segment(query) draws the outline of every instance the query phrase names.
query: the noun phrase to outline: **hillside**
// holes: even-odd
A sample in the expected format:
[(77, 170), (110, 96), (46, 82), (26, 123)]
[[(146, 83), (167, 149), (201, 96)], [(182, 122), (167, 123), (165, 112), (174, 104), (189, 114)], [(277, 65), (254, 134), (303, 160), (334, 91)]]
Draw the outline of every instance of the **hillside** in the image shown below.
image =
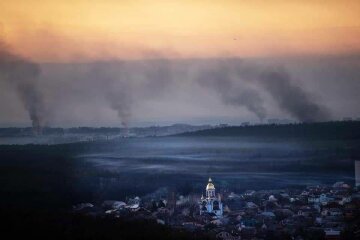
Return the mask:
[(232, 126), (198, 131), (179, 134), (176, 136), (186, 136), (199, 137), (204, 136), (208, 137), (212, 136), (217, 137), (223, 136), (250, 137), (259, 137), (282, 138), (316, 139), (325, 139), (329, 140), (336, 139), (338, 140), (343, 139), (360, 139), (360, 121), (338, 121), (336, 122), (303, 123), (295, 124), (289, 124), (277, 125), (273, 124), (246, 126)]

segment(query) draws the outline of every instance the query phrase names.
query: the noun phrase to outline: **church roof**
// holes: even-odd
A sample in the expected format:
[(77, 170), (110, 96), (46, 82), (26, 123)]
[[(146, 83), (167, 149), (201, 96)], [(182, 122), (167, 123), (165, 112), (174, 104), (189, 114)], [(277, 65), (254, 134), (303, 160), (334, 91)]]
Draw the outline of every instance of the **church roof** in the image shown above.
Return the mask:
[(212, 180), (210, 177), (207, 185), (206, 188), (206, 190), (211, 190), (215, 189), (213, 182), (212, 184)]

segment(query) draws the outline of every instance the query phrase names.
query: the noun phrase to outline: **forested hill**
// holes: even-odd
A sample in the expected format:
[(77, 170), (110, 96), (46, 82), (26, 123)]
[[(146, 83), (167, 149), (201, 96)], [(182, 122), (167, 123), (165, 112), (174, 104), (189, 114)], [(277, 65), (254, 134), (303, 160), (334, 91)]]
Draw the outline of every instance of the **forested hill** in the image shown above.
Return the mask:
[(360, 121), (337, 121), (335, 122), (304, 123), (292, 124), (287, 124), (279, 125), (273, 124), (245, 126), (233, 126), (217, 128), (185, 133), (176, 136), (204, 136), (208, 137), (213, 136), (231, 136), (256, 137), (287, 138), (320, 139), (360, 139)]

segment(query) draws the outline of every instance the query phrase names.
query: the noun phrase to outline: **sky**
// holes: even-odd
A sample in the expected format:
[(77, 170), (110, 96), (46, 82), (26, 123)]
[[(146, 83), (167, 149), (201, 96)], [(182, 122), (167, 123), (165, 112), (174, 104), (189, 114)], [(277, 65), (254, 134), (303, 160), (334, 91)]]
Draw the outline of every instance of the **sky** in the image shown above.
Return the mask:
[(6, 40), (22, 55), (38, 61), (80, 61), (103, 58), (141, 58), (155, 50), (168, 57), (207, 57), (230, 56), (253, 57), (316, 54), (344, 54), (359, 51), (360, 41), (360, 3), (356, 0), (335, 1), (331, 0), (306, 1), (294, 0), (247, 1), (229, 0), (220, 1), (204, 0), (167, 0), (163, 1), (139, 0), (132, 1), (104, 0), (73, 0), (69, 1), (41, 0), (15, 0), (0, 2), (1, 28)]
[(196, 124), (228, 122), (234, 124), (244, 121), (260, 122), (270, 118), (285, 118), (300, 121), (320, 121), (340, 119), (344, 117), (360, 117), (358, 92), (360, 88), (359, 54), (360, 48), (360, 2), (355, 0), (336, 1), (332, 0), (268, 0), (239, 1), (185, 0), (150, 1), (146, 0), (70, 0), (13, 0), (0, 2), (0, 126), (48, 125), (53, 126), (106, 126), (166, 124), (184, 122)]

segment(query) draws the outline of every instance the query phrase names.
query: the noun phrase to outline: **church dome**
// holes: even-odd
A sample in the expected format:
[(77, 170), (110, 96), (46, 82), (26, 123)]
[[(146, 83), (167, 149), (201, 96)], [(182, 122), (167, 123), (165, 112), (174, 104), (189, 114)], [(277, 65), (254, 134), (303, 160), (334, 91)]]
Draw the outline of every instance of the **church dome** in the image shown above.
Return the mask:
[(213, 182), (212, 184), (212, 180), (210, 177), (207, 185), (206, 188), (206, 190), (214, 190), (215, 188)]

